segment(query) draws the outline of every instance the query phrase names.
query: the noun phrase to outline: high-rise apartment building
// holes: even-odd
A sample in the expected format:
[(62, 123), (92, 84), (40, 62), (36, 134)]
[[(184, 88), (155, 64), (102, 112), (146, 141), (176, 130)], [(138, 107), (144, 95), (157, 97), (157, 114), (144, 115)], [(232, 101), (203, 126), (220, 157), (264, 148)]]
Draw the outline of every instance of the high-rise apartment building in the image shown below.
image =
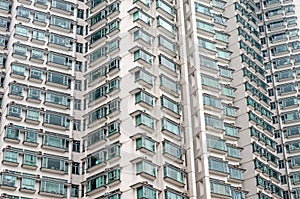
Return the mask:
[(300, 198), (299, 107), (299, 71), (300, 56), (299, 23), (297, 19), (297, 5), (291, 0), (155, 0), (13, 0), (0, 0), (0, 62), (2, 66), (1, 78), (0, 165), (0, 198), (24, 199), (69, 198), (106, 199), (204, 199), (214, 198), (231, 199), (293, 199)]

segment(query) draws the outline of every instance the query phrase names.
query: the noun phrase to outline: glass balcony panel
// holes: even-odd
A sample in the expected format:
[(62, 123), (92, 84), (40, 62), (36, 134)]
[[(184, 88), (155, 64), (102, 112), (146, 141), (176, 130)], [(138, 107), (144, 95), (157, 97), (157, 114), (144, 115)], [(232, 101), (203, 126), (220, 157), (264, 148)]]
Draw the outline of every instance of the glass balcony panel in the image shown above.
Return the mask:
[(102, 86), (100, 87), (99, 87), (95, 90), (90, 93), (89, 96), (89, 103), (91, 103), (100, 98), (104, 96), (106, 96), (107, 92), (107, 88), (106, 86)]
[(46, 14), (41, 12), (35, 12), (34, 16), (34, 20), (37, 21), (44, 23), (46, 22)]
[(18, 7), (17, 13), (17, 17), (18, 16), (26, 18), (29, 18), (30, 12), (29, 10), (21, 7)]
[(152, 43), (152, 38), (149, 34), (144, 32), (145, 31), (137, 30), (138, 31), (134, 32), (134, 38), (135, 40), (140, 39), (151, 45)]
[(156, 143), (152, 140), (150, 138), (142, 137), (137, 139), (136, 140), (136, 148), (137, 150), (143, 148), (144, 148), (150, 151), (155, 152), (156, 147)]
[(96, 177), (95, 177), (91, 179), (88, 179), (87, 182), (87, 192), (90, 192), (101, 187), (104, 187), (106, 184), (106, 176), (104, 175)]
[(22, 96), (23, 92), (23, 87), (20, 85), (15, 84), (11, 84), (9, 88), (10, 89), (9, 93), (15, 95)]
[(175, 63), (169, 59), (162, 55), (159, 55), (159, 64), (171, 70), (172, 71), (176, 72), (177, 71), (177, 67), (176, 63)]
[(162, 18), (160, 17), (158, 17), (157, 20), (157, 24), (158, 28), (160, 26), (164, 28), (170, 32), (173, 33), (175, 33), (175, 26), (171, 24)]
[(165, 130), (174, 134), (174, 135), (181, 136), (181, 126), (180, 126), (174, 122), (170, 120), (166, 119), (162, 119), (162, 130)]
[(136, 164), (137, 174), (144, 173), (146, 173), (152, 176), (156, 177), (156, 166), (148, 162), (144, 161), (140, 162), (139, 162)]
[(9, 116), (21, 118), (21, 113), (22, 109), (19, 107), (11, 106), (11, 104), (8, 108), (8, 114)]
[(105, 118), (107, 113), (107, 109), (106, 107), (102, 107), (98, 109), (89, 114), (89, 115), (88, 119), (89, 123), (90, 124), (96, 121), (102, 119), (100, 118)]
[(37, 156), (33, 154), (24, 154), (23, 159), (23, 163), (24, 165), (35, 166), (37, 165)]
[(69, 122), (66, 116), (58, 115), (50, 113), (45, 113), (44, 118), (44, 122), (50, 124), (56, 125), (64, 127), (69, 128)]
[(7, 127), (5, 131), (6, 131), (6, 136), (4, 137), (11, 139), (18, 140), (19, 138), (20, 129), (16, 128), (13, 128)]
[(164, 86), (170, 90), (176, 93), (180, 92), (179, 91), (179, 87), (178, 83), (177, 83), (169, 78), (163, 75), (161, 75), (160, 78), (160, 85), (163, 86)]
[(168, 177), (172, 179), (181, 183), (184, 183), (184, 174), (181, 170), (180, 172), (179, 170), (169, 166), (164, 166), (164, 177)]
[(135, 119), (136, 121), (136, 126), (143, 125), (148, 126), (150, 128), (154, 129), (155, 125), (154, 127), (154, 119), (149, 116), (148, 116), (144, 114), (140, 114), (138, 115), (137, 115)]
[(47, 92), (46, 95), (45, 101), (48, 102), (56, 104), (61, 105), (68, 107), (70, 106), (70, 102), (68, 98), (68, 96), (61, 95), (59, 94), (51, 93)]
[(211, 192), (213, 193), (227, 196), (231, 196), (231, 191), (230, 186), (226, 184), (222, 184), (217, 182), (212, 181), (210, 182)]
[(208, 148), (212, 148), (217, 149), (223, 151), (227, 151), (227, 147), (225, 141), (218, 138), (211, 137), (207, 137), (207, 144)]
[(56, 73), (49, 72), (48, 74), (47, 72), (47, 81), (63, 85), (69, 86), (70, 84), (70, 78), (68, 76)]
[(230, 176), (229, 174), (230, 178), (235, 179), (242, 180), (243, 179), (242, 174), (242, 170), (230, 167), (229, 170)]
[(137, 199), (157, 199), (157, 191), (155, 190), (150, 188), (150, 187), (143, 186), (138, 188), (137, 189)]
[(149, 16), (143, 12), (141, 11), (135, 11), (137, 12), (133, 13), (133, 21), (140, 20), (149, 25), (149, 26), (151, 25), (151, 21), (152, 21), (150, 16)]
[(11, 162), (16, 163), (18, 163), (18, 159), (19, 153), (17, 152), (5, 150), (3, 154), (3, 161)]
[(153, 56), (141, 50), (137, 50), (139, 51), (135, 51), (134, 54), (134, 61), (139, 60), (137, 59), (141, 59), (149, 63), (150, 64), (154, 63), (153, 62)]
[(107, 152), (105, 151), (101, 151), (97, 152), (88, 157), (88, 162), (87, 160), (88, 166), (88, 168), (90, 168), (97, 165), (102, 163), (106, 161), (107, 160), (106, 156), (107, 158)]
[(15, 186), (16, 182), (16, 176), (14, 176), (7, 174), (2, 174), (1, 183), (1, 185), (11, 187), (17, 187)]
[(32, 38), (37, 40), (44, 41), (45, 39), (45, 33), (40, 31), (34, 30), (33, 29), (33, 34)]
[(63, 183), (60, 182), (46, 181), (42, 179), (40, 187), (40, 191), (48, 193), (56, 194), (61, 195), (65, 195), (66, 191), (66, 189)]
[(35, 89), (31, 88), (28, 90), (28, 98), (38, 100), (40, 100), (41, 92), (39, 89)]
[(138, 70), (140, 71), (135, 72), (135, 81), (137, 81), (142, 80), (150, 85), (153, 85), (153, 79), (154, 79), (152, 75), (149, 73), (143, 70)]
[(95, 131), (94, 131), (88, 136), (87, 141), (87, 146), (89, 146), (99, 141), (104, 140), (105, 140), (107, 132), (107, 130), (102, 128), (100, 129), (99, 129)]
[(68, 148), (68, 144), (66, 138), (64, 138), (48, 135), (44, 135), (43, 140), (43, 144), (45, 145), (59, 148), (66, 149)]
[(159, 8), (160, 8), (166, 12), (171, 15), (174, 15), (174, 8), (170, 6), (170, 5), (165, 2), (161, 0), (156, 0), (156, 7)]
[(22, 65), (13, 64), (12, 67), (12, 73), (17, 75), (24, 76), (25, 76), (25, 67)]
[(227, 165), (227, 163), (222, 161), (222, 160), (209, 159), (208, 161), (209, 165), (209, 169), (217, 171), (224, 173), (229, 173), (228, 163)]
[(27, 51), (27, 48), (26, 47), (14, 45), (13, 52), (16, 54), (25, 56)]
[(50, 20), (50, 24), (57, 26), (62, 28), (71, 30), (72, 29), (72, 25), (71, 21), (68, 20), (63, 18), (59, 18), (54, 16), (51, 16)]
[(16, 34), (19, 35), (26, 37), (28, 36), (28, 29), (24, 27), (18, 26), (16, 26), (15, 31)]
[(163, 142), (163, 152), (171, 155), (181, 160), (182, 158), (182, 149), (180, 147), (168, 142)]
[(35, 179), (28, 178), (22, 177), (21, 182), (21, 187), (22, 189), (33, 190), (35, 189)]
[(42, 164), (42, 168), (50, 169), (60, 171), (68, 172), (68, 165), (65, 161), (65, 160), (53, 158), (51, 157), (43, 157)]
[(5, 10), (10, 11), (10, 7), (9, 2), (1, 1), (0, 1), (0, 9), (1, 9)]
[(27, 110), (26, 116), (26, 120), (27, 119), (35, 121), (39, 121), (40, 112), (36, 110)]
[(51, 6), (52, 4), (52, 7), (65, 11), (66, 11), (73, 14), (74, 10), (74, 9), (73, 5), (69, 4), (66, 3), (61, 1), (55, 0), (53, 0)]

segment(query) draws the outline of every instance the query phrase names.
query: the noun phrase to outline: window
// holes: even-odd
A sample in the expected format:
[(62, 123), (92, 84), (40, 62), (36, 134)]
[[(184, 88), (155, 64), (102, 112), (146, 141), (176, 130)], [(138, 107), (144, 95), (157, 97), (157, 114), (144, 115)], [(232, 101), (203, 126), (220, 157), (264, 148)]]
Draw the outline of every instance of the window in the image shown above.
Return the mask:
[(81, 110), (81, 100), (79, 99), (74, 99), (74, 109), (77, 110)]
[(275, 130), (274, 133), (275, 138), (280, 138), (281, 137), (280, 132), (279, 130)]
[(76, 34), (81, 35), (83, 35), (83, 26), (77, 25), (76, 32)]
[(168, 141), (164, 141), (163, 144), (163, 153), (166, 154), (170, 155), (180, 160), (182, 159), (183, 152), (180, 146), (176, 145), (173, 143)]
[(157, 199), (157, 191), (150, 187), (144, 186), (137, 188), (137, 199)]
[(272, 116), (272, 122), (273, 124), (277, 124), (278, 122), (278, 116)]
[(35, 188), (35, 179), (30, 178), (26, 177), (22, 177), (21, 182), (21, 189), (34, 190)]
[(73, 140), (72, 151), (75, 152), (80, 152), (80, 141)]
[(55, 147), (63, 149), (68, 149), (69, 147), (69, 142), (66, 136), (65, 138), (63, 135), (55, 134), (54, 133), (50, 134), (50, 132), (46, 132), (47, 134), (43, 136), (43, 144), (49, 146)]
[(77, 18), (84, 19), (84, 10), (81, 9), (77, 9)]
[(81, 53), (83, 53), (83, 44), (81, 43), (76, 43), (76, 52)]
[(277, 153), (282, 153), (282, 145), (277, 145), (276, 148)]
[(137, 11), (133, 13), (133, 20), (134, 22), (138, 20), (140, 20), (149, 25), (151, 25), (152, 19), (150, 16), (142, 11)]
[(26, 128), (24, 139), (25, 142), (33, 143), (37, 143), (37, 134), (38, 136), (37, 130), (34, 129)]
[(271, 102), (270, 104), (271, 110), (277, 109), (276, 108), (276, 103), (275, 102)]
[(227, 196), (231, 196), (231, 194), (230, 190), (231, 190), (229, 185), (222, 181), (217, 181), (211, 180), (210, 183), (210, 188), (212, 193), (214, 193)]
[(69, 107), (70, 105), (70, 101), (69, 96), (65, 95), (64, 94), (55, 92), (47, 91), (45, 97), (45, 102), (46, 102), (59, 105)]
[(154, 152), (155, 152), (156, 148), (156, 145), (155, 140), (154, 142), (151, 138), (145, 137), (139, 137), (141, 138), (137, 138), (136, 141), (136, 149), (138, 150), (142, 148), (143, 148), (149, 151)]
[(165, 96), (162, 96), (161, 99), (161, 106), (177, 114), (180, 114), (180, 104), (170, 99)]
[(102, 119), (106, 119), (107, 109), (107, 108), (103, 106), (101, 107), (100, 107), (92, 112), (90, 112), (88, 116), (89, 122), (89, 124), (91, 124), (96, 121)]
[(171, 133), (172, 134), (179, 136), (181, 136), (181, 132), (182, 130), (180, 125), (169, 119), (165, 118), (164, 117), (161, 121), (162, 131), (166, 131)]
[(35, 167), (37, 163), (37, 157), (35, 152), (26, 151), (23, 156), (23, 163), (24, 165), (33, 166)]
[(80, 80), (75, 80), (75, 90), (81, 91), (82, 89), (82, 81)]
[(66, 158), (58, 156), (46, 155), (44, 155), (42, 159), (42, 168), (54, 170), (63, 171), (66, 173), (68, 173), (68, 163)]
[(74, 162), (72, 162), (72, 174), (79, 175), (80, 171), (80, 163)]
[(8, 174), (4, 174), (3, 172), (1, 180), (1, 185), (11, 187), (15, 187), (16, 181), (16, 176), (15, 176)]
[(287, 178), (285, 175), (283, 176), (280, 177), (281, 184), (287, 184)]
[(26, 119), (29, 120), (35, 121), (39, 121), (39, 118), (40, 114), (39, 110), (31, 109), (27, 109), (26, 114)]
[(71, 197), (79, 197), (79, 185), (72, 185), (71, 188)]
[(19, 154), (17, 150), (17, 148), (15, 151), (11, 150), (9, 150), (5, 149), (3, 155), (3, 161), (15, 163), (18, 163), (18, 158), (19, 160), (18, 156), (19, 158)]
[(103, 174), (99, 175), (97, 175), (87, 179), (87, 192), (90, 192), (99, 188), (102, 187), (106, 186), (106, 180), (107, 176)]
[(34, 14), (34, 21), (37, 21), (42, 23), (46, 23), (46, 14), (41, 12), (37, 12), (37, 10)]
[(154, 103), (153, 96), (148, 93), (144, 91), (141, 91), (135, 94), (135, 102), (136, 104), (142, 102), (147, 104), (151, 106), (153, 106), (153, 101)]
[(65, 195), (67, 190), (66, 186), (65, 185), (66, 181), (58, 179), (43, 177), (41, 181), (40, 188), (40, 192), (44, 192), (54, 194), (61, 195)]
[(75, 71), (83, 72), (82, 71), (82, 62), (78, 61), (76, 61), (75, 66)]
[(107, 183), (112, 183), (116, 181), (120, 180), (120, 169), (118, 168), (119, 169), (114, 169), (108, 172), (107, 175)]
[(143, 125), (144, 125), (152, 129), (156, 128), (155, 127), (155, 122), (154, 118), (153, 118), (150, 116), (146, 114), (140, 113), (142, 114), (140, 114), (135, 117), (136, 125), (136, 126)]
[(81, 120), (78, 120), (74, 119), (73, 122), (73, 130), (76, 131), (81, 131)]
[(142, 162), (138, 162), (136, 165), (136, 170), (137, 174), (146, 173), (152, 176), (156, 177), (156, 166), (150, 162), (146, 161), (140, 161)]

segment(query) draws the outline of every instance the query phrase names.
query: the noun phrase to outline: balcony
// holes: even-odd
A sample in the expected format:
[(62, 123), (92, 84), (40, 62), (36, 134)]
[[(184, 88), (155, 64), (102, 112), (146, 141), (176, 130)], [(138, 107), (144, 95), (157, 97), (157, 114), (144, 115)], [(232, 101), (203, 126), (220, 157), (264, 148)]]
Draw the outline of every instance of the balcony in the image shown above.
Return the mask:
[(184, 172), (182, 171), (178, 168), (176, 168), (170, 165), (165, 165), (164, 168), (164, 179), (169, 182), (178, 186), (183, 187), (185, 186), (184, 180), (184, 176), (185, 176)]
[(57, 0), (53, 0), (51, 4), (50, 10), (52, 10), (58, 12), (62, 14), (64, 14), (68, 13), (68, 15), (74, 15), (74, 5), (70, 3), (67, 3), (63, 1)]
[(173, 20), (175, 15), (175, 11), (174, 7), (170, 5), (166, 2), (162, 0), (156, 0), (156, 8), (158, 12), (160, 12), (166, 17), (171, 20)]
[(183, 163), (183, 148), (169, 141), (165, 140), (163, 143), (163, 155), (168, 158), (174, 161), (174, 162), (181, 163), (179, 164)]
[[(43, 179), (42, 178), (39, 194), (43, 196), (51, 197), (56, 198), (62, 198), (64, 197), (66, 193), (66, 189), (63, 181), (58, 179), (55, 182), (54, 180), (56, 179), (53, 179), (53, 181), (47, 181)], [(52, 179), (48, 179), (51, 180), (52, 180)], [(46, 178), (45, 176), (44, 178)]]
[(49, 1), (45, 0), (35, 0), (34, 5), (35, 6), (43, 9), (47, 9), (48, 7), (47, 2)]
[(155, 129), (157, 120), (148, 114), (143, 112), (143, 111), (138, 110), (130, 114), (131, 116), (135, 118), (135, 124), (136, 126), (141, 128), (151, 133), (153, 133)]
[(89, 0), (91, 1), (86, 2), (90, 4), (91, 12), (92, 13), (93, 13), (99, 10), (104, 7), (106, 7), (104, 6), (108, 3), (107, 2), (106, 0)]
[(69, 19), (59, 17), (52, 15), (50, 18), (50, 26), (49, 24), (50, 28), (51, 28), (68, 33), (73, 33), (73, 21), (67, 20)]
[(179, 124), (169, 119), (165, 118), (164, 117), (161, 121), (162, 125), (161, 123), (162, 129), (162, 133), (163, 133), (178, 140), (181, 140), (182, 138), (182, 126)]

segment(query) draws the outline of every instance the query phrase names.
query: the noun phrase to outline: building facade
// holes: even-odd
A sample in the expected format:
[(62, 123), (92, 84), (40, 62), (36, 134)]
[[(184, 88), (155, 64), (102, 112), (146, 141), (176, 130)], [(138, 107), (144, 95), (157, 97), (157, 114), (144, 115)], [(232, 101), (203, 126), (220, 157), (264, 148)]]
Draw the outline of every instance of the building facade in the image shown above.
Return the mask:
[(259, 199), (283, 198), (295, 199), (300, 197), (299, 174), (299, 108), (298, 95), (299, 29), (297, 17), (297, 7), (292, 0), (204, 0), (178, 1), (170, 0), (75, 0), (0, 0), (0, 62), (1, 66), (0, 179), (0, 198), (24, 199), (63, 198), (124, 199), (130, 198), (143, 199), (204, 199), (208, 198)]

